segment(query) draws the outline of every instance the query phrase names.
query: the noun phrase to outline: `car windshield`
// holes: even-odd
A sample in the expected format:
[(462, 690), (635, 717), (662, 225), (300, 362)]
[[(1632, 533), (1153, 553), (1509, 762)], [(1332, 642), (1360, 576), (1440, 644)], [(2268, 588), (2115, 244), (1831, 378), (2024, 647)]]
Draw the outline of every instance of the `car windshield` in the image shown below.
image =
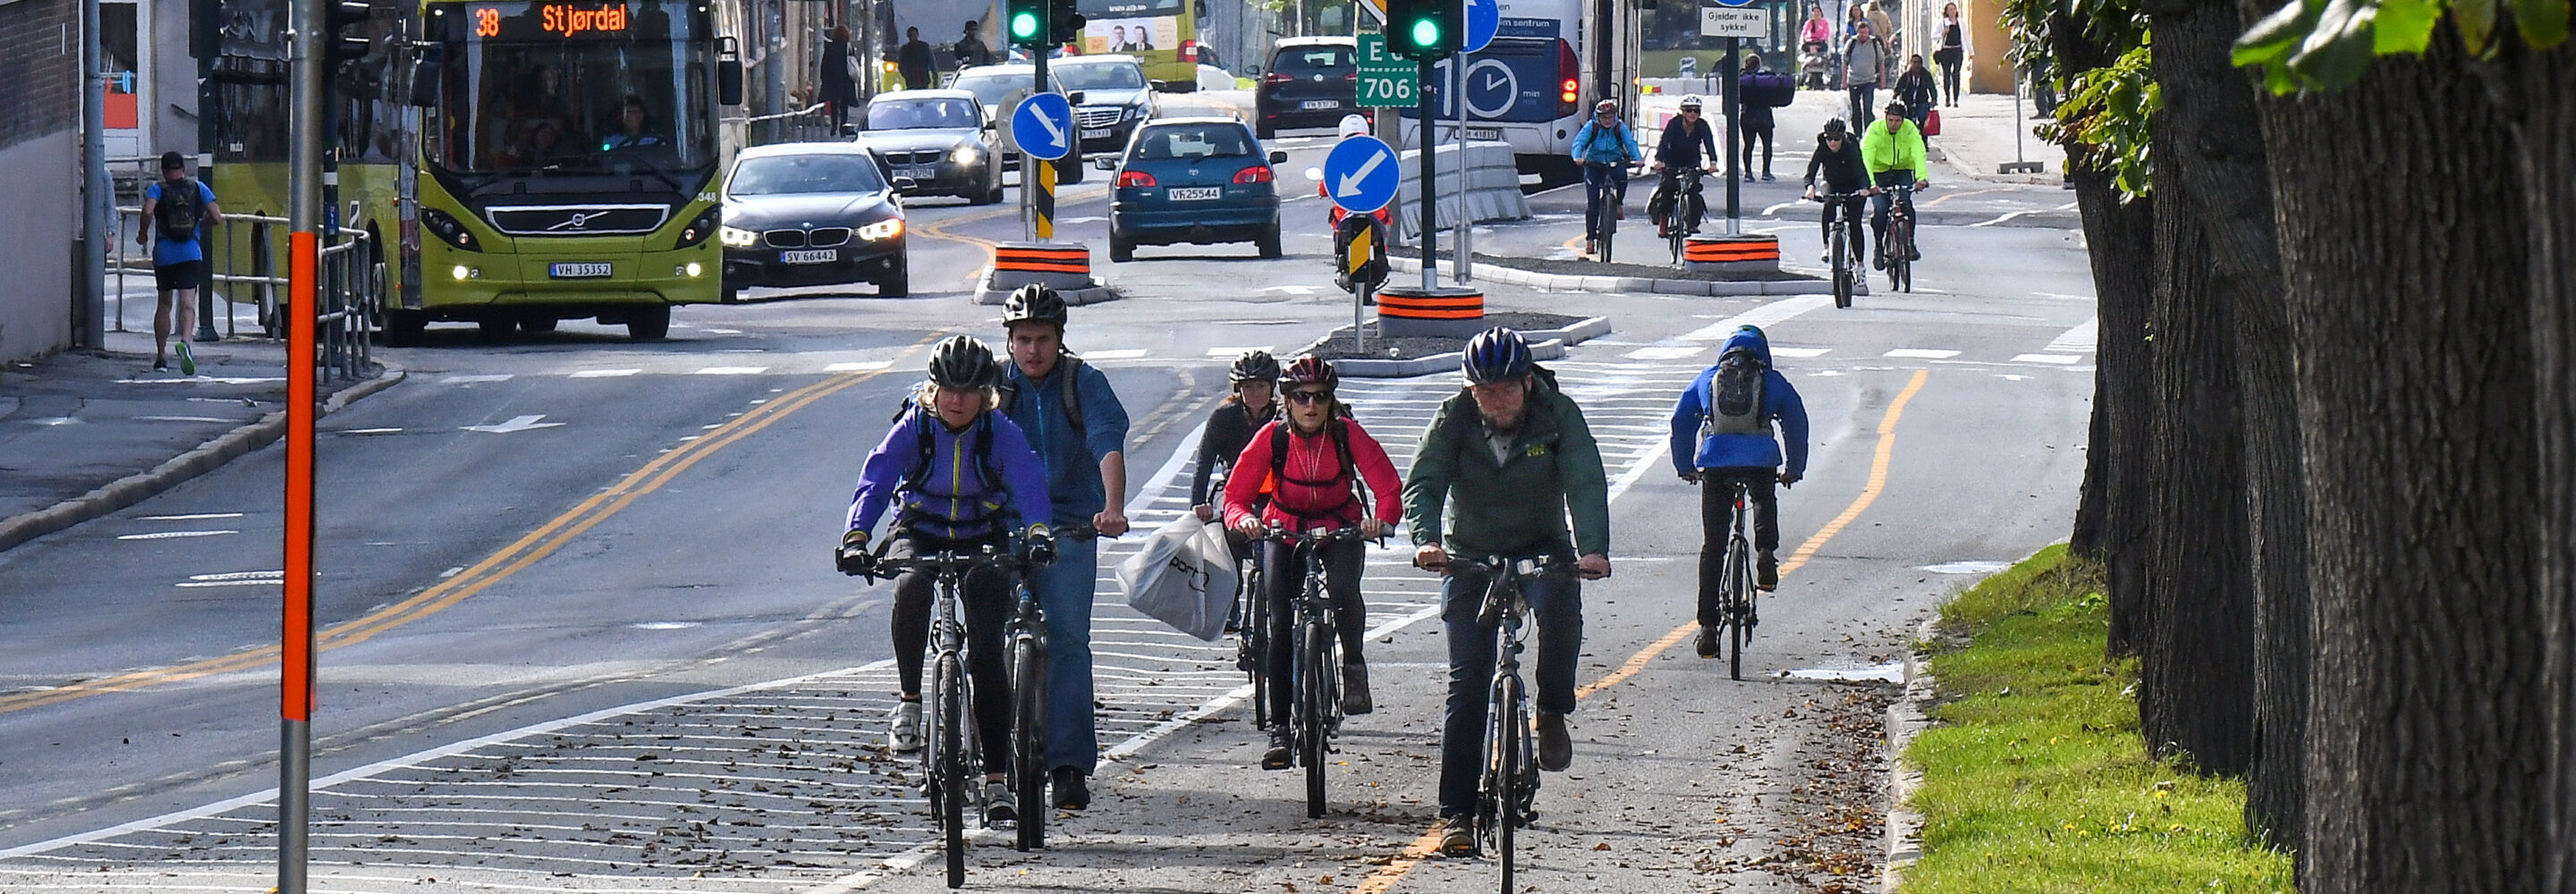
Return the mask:
[(988, 74), (961, 76), (950, 85), (953, 89), (965, 90), (974, 94), (979, 102), (988, 105), (998, 105), (1014, 89), (1032, 87), (1033, 75), (1024, 72), (1016, 74)]
[(1136, 156), (1141, 159), (1194, 159), (1254, 156), (1254, 139), (1242, 126), (1231, 124), (1210, 124), (1194, 126), (1161, 126), (1150, 128), (1136, 139)]
[(1052, 72), (1067, 88), (1077, 90), (1132, 90), (1143, 89), (1147, 86), (1139, 65), (1120, 62), (1075, 65), (1071, 64), (1056, 66)]
[(928, 129), (961, 129), (978, 127), (979, 113), (972, 101), (960, 99), (889, 100), (880, 99), (867, 106), (866, 128), (871, 130)]
[(1274, 57), (1273, 68), (1277, 73), (1293, 75), (1335, 71), (1353, 67), (1353, 52), (1347, 47), (1329, 45), (1281, 48)]
[(864, 155), (835, 153), (830, 154), (758, 156), (740, 159), (731, 177), (727, 192), (735, 196), (807, 194), (883, 193), (885, 186), (873, 163)]
[(684, 5), (645, 0), (619, 9), (612, 29), (585, 18), (593, 29), (565, 36), (560, 25), (549, 31), (543, 15), (560, 15), (559, 4), (498, 2), (475, 4), (479, 23), (459, 40), (442, 47), (440, 108), (426, 116), (437, 122), (425, 149), (431, 163), (458, 173), (534, 172), (605, 173), (641, 165), (676, 170), (708, 166), (717, 158), (712, 110), (713, 58), (709, 41), (692, 35), (694, 17)]

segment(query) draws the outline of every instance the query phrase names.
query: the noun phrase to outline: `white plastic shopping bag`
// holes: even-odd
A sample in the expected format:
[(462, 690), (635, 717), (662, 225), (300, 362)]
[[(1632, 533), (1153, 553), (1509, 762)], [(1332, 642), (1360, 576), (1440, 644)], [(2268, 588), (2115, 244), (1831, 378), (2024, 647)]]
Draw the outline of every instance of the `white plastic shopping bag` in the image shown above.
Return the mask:
[[(1237, 572), (1220, 526), (1209, 525), (1186, 513), (1147, 536), (1139, 552), (1120, 563), (1115, 572), (1115, 579), (1126, 592), (1129, 606), (1206, 642), (1221, 638), (1237, 585)], [(1212, 555), (1204, 545), (1211, 535), (1216, 547)]]

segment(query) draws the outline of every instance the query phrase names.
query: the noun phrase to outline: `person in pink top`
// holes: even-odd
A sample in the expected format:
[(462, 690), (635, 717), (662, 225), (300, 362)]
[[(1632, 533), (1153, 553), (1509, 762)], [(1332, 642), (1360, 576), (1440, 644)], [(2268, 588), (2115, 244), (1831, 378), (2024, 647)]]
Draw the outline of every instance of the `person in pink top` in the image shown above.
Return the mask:
[[(1334, 396), (1338, 375), (1327, 360), (1306, 355), (1289, 363), (1280, 375), (1280, 389), (1288, 415), (1256, 432), (1233, 467), (1224, 497), (1226, 525), (1248, 536), (1259, 536), (1272, 526), (1290, 532), (1288, 538), (1263, 541), (1261, 551), (1267, 615), (1265, 675), (1276, 682), (1291, 679), (1294, 601), (1302, 583), (1303, 551), (1310, 547), (1298, 533), (1356, 527), (1364, 538), (1381, 537), (1400, 518), (1402, 482), (1383, 447), (1353, 420), (1342, 414)], [(1360, 540), (1342, 539), (1325, 546), (1326, 587), (1333, 599), (1342, 655), (1343, 713), (1357, 715), (1373, 710), (1361, 649), (1366, 611), (1359, 589), (1366, 548)], [(1288, 769), (1294, 744), (1290, 716), (1293, 686), (1269, 686), (1269, 716), (1275, 719), (1261, 765), (1266, 769)], [(1266, 493), (1271, 498), (1256, 511), (1256, 500)]]
[(1821, 51), (1830, 43), (1832, 36), (1832, 26), (1820, 7), (1810, 5), (1809, 14), (1802, 27), (1802, 41), (1810, 49)]

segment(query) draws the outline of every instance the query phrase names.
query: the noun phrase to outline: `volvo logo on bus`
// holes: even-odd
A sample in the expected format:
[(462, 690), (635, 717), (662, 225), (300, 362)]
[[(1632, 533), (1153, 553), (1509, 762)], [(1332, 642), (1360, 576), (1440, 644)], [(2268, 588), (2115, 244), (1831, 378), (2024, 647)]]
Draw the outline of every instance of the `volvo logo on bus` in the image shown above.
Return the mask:
[(637, 205), (535, 206), (494, 207), (488, 210), (493, 225), (505, 232), (580, 235), (652, 232), (668, 219), (669, 209), (662, 205), (636, 204)]
[(551, 230), (580, 229), (587, 225), (591, 215), (583, 212), (574, 212), (563, 222), (547, 228)]

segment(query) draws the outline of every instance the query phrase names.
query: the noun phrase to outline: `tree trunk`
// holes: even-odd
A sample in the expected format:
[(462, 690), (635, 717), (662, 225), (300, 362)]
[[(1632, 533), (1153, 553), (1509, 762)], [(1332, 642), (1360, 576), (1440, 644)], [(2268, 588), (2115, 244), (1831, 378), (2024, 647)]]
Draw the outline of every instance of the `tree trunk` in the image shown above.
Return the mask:
[(2097, 518), (2098, 538), (2091, 544), (2075, 544), (2105, 561), (2110, 614), (2110, 651), (2118, 655), (2133, 652), (2143, 627), (2141, 589), (2143, 575), (2151, 411), (2147, 313), (2154, 274), (2155, 209), (2148, 199), (2122, 203), (2112, 175), (2077, 167), (2072, 173), (2094, 273), (2098, 323), (2096, 379), (2083, 499), (2078, 515)]
[(2315, 681), (2307, 732), (2310, 804), (2300, 889), (2308, 894), (2454, 891), (2511, 894), (2545, 891), (2550, 698), (2543, 693), (2544, 613), (2535, 562), (2541, 492), (2569, 484), (2538, 475), (2525, 210), (2509, 133), (2468, 70), (2456, 33), (2444, 24), (2425, 57), (2381, 57), (2353, 88), (2262, 103), (2271, 161), (2291, 319), (2309, 489)]

